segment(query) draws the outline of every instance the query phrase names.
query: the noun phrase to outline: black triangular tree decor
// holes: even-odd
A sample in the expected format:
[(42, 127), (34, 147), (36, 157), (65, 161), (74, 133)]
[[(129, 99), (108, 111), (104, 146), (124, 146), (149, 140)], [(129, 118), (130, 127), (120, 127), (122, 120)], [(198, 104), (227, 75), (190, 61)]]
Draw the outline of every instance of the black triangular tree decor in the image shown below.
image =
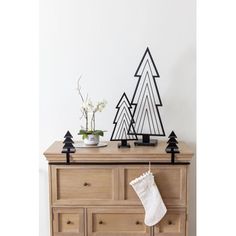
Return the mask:
[[(147, 48), (138, 67), (134, 76), (139, 78), (133, 96), (131, 103), (134, 107), (133, 117), (134, 123), (133, 125), (136, 135), (142, 135), (142, 140), (135, 142), (135, 145), (148, 146), (153, 146), (157, 144), (157, 140), (150, 140), (150, 136), (165, 136), (165, 134), (158, 107), (163, 105), (162, 104), (155, 78), (160, 77), (156, 67), (154, 61), (148, 48)], [(135, 134), (132, 130), (132, 126), (130, 124), (129, 134)]]
[(167, 144), (166, 151), (167, 153), (171, 153), (171, 163), (174, 163), (175, 161), (175, 153), (179, 153), (179, 149), (177, 145), (178, 141), (176, 140), (177, 136), (175, 134), (173, 130), (169, 136), (169, 140), (167, 141), (168, 145)]
[(175, 134), (173, 130), (168, 137), (169, 138), (177, 138), (176, 134)]
[(69, 131), (68, 130), (64, 137), (65, 138), (73, 138), (73, 137)]
[[(115, 117), (113, 123), (115, 125), (112, 134), (110, 141), (120, 141), (122, 142), (118, 144), (119, 149), (121, 147), (130, 147), (130, 146), (127, 142), (127, 140), (137, 140), (137, 137), (134, 130), (133, 123), (132, 113), (131, 111), (132, 107), (126, 94), (124, 92), (116, 107), (116, 109), (118, 109)], [(134, 134), (128, 134), (129, 127)]]
[(178, 141), (173, 137), (171, 137), (168, 141), (167, 143), (171, 143), (175, 142), (177, 145)]
[(69, 137), (65, 138), (66, 139), (62, 142), (65, 143), (74, 143), (74, 141), (70, 138)]
[(66, 153), (66, 163), (69, 164), (70, 162), (70, 153), (75, 153), (75, 150), (76, 152), (74, 145), (73, 147), (73, 143), (74, 143), (72, 139), (73, 137), (70, 133), (68, 130), (64, 137), (66, 139), (62, 142), (64, 143), (62, 153)]

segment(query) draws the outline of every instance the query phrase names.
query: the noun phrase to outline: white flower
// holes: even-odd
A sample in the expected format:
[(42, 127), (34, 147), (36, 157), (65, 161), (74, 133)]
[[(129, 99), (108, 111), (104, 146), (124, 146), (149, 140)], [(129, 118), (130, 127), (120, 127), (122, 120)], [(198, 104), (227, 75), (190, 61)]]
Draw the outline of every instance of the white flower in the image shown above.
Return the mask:
[(88, 105), (87, 103), (88, 107), (88, 112), (93, 112), (94, 108), (93, 101), (92, 103), (91, 99), (88, 99)]
[(83, 101), (81, 108), (82, 106), (82, 110), (83, 109), (87, 112), (92, 112), (94, 108), (94, 106), (91, 100), (89, 99), (87, 99), (84, 103)]
[(94, 112), (98, 112), (97, 111), (101, 112), (105, 107), (107, 103), (106, 100), (102, 100), (104, 101), (99, 102), (98, 101), (94, 107)]
[(87, 103), (88, 102), (83, 102), (81, 106), (83, 110), (84, 109), (86, 112), (87, 110), (87, 106), (88, 108)]

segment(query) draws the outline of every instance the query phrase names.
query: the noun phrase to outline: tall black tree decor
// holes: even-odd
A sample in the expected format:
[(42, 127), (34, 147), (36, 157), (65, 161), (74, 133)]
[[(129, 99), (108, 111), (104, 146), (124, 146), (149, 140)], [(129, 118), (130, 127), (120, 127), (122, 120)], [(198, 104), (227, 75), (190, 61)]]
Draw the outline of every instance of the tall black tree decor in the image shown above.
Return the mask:
[(167, 142), (168, 144), (166, 148), (166, 152), (169, 153), (171, 153), (171, 163), (174, 163), (175, 161), (175, 153), (179, 153), (179, 149), (177, 145), (178, 141), (176, 140), (177, 136), (175, 135), (174, 131), (172, 131), (168, 138), (169, 138), (168, 142)]
[(133, 96), (131, 103), (134, 107), (133, 117), (134, 121), (134, 129), (136, 133), (132, 132), (132, 124), (130, 125), (129, 134), (142, 135), (142, 140), (135, 142), (135, 145), (146, 146), (153, 146), (157, 145), (157, 140), (150, 140), (150, 136), (165, 136), (165, 134), (158, 107), (162, 105), (161, 99), (158, 90), (155, 78), (160, 77), (156, 67), (154, 61), (148, 48), (147, 48), (137, 69), (134, 76), (138, 78), (138, 81)]
[[(130, 146), (127, 142), (127, 140), (137, 140), (137, 137), (134, 130), (133, 123), (133, 119), (132, 115), (131, 110), (132, 107), (126, 94), (124, 92), (116, 107), (116, 109), (118, 109), (115, 117), (113, 123), (115, 125), (112, 134), (110, 141), (120, 141), (122, 142), (118, 144), (119, 149), (121, 147), (130, 147)], [(128, 134), (129, 127), (133, 134)]]
[(66, 153), (66, 163), (69, 164), (70, 162), (70, 153), (75, 153), (75, 150), (76, 152), (74, 145), (73, 147), (73, 143), (74, 143), (72, 139), (73, 137), (68, 130), (64, 137), (66, 139), (63, 141), (64, 145), (63, 148), (62, 153)]

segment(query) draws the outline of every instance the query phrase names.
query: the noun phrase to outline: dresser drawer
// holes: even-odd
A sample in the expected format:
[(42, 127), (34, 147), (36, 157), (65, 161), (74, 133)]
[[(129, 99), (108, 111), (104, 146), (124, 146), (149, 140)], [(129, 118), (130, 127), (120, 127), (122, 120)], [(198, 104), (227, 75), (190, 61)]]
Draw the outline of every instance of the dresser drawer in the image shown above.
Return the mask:
[(54, 208), (53, 211), (53, 236), (84, 236), (84, 209), (80, 208), (75, 209), (67, 208)]
[(77, 204), (81, 205), (86, 204), (104, 204), (112, 202), (118, 198), (118, 180), (117, 176), (118, 170), (116, 167), (106, 166), (94, 166), (80, 165), (78, 166), (51, 166), (52, 180), (52, 201), (54, 205), (59, 204), (71, 205)]
[(150, 228), (144, 224), (144, 210), (141, 208), (90, 208), (87, 210), (88, 224), (88, 236), (146, 236), (150, 236)]
[(164, 218), (155, 226), (154, 227), (154, 236), (185, 236), (186, 220), (186, 214), (185, 210), (174, 210), (168, 209), (166, 214)]
[[(157, 185), (162, 197), (165, 204), (171, 206), (171, 205), (186, 206), (186, 183), (187, 185), (186, 176), (186, 165), (176, 166), (164, 165), (154, 166), (153, 164), (151, 170), (155, 177), (155, 181)], [(120, 191), (120, 198), (126, 200), (128, 204), (137, 204), (135, 203), (141, 204), (133, 188), (129, 185), (130, 181), (136, 178), (148, 170), (143, 168), (145, 166), (131, 166), (129, 167), (124, 167), (120, 172), (120, 181), (123, 182), (123, 186)]]

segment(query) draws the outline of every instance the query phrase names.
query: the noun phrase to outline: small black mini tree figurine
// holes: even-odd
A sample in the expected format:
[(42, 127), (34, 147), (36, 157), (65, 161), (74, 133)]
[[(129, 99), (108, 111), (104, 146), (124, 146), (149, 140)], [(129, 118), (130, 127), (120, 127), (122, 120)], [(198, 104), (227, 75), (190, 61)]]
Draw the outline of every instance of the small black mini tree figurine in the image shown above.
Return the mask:
[[(136, 132), (136, 135), (142, 135), (142, 140), (135, 142), (135, 145), (144, 146), (153, 146), (157, 145), (157, 140), (150, 140), (150, 136), (165, 136), (164, 130), (159, 111), (159, 107), (163, 105), (162, 104), (157, 85), (156, 78), (160, 77), (156, 67), (154, 61), (148, 48), (147, 48), (137, 69), (134, 76), (139, 79), (138, 80), (133, 96), (131, 103), (132, 106), (134, 106), (133, 118), (135, 123), (134, 124), (134, 128)], [(134, 134), (130, 128), (128, 134)]]
[[(122, 141), (118, 145), (119, 148), (129, 148), (130, 146), (127, 142), (127, 140), (137, 140), (137, 137), (134, 130), (133, 124), (133, 120), (132, 116), (131, 109), (132, 108), (127, 96), (124, 92), (121, 98), (116, 107), (117, 111), (116, 115), (114, 119), (113, 124), (115, 124), (112, 135), (110, 140), (113, 141)], [(134, 132), (133, 136), (128, 134), (129, 127), (131, 125), (130, 129)]]
[(167, 148), (166, 146), (166, 151), (167, 153), (171, 153), (171, 163), (173, 164), (175, 161), (175, 153), (179, 153), (179, 149), (177, 145), (178, 141), (176, 140), (177, 136), (175, 134), (173, 130), (169, 136), (169, 139), (167, 143), (168, 143)]
[(62, 153), (66, 153), (66, 163), (69, 164), (70, 162), (70, 153), (75, 153), (75, 150), (76, 152), (74, 145), (73, 147), (73, 143), (74, 143), (72, 139), (73, 137), (68, 130), (64, 137), (66, 139), (63, 141), (64, 145), (63, 148)]

